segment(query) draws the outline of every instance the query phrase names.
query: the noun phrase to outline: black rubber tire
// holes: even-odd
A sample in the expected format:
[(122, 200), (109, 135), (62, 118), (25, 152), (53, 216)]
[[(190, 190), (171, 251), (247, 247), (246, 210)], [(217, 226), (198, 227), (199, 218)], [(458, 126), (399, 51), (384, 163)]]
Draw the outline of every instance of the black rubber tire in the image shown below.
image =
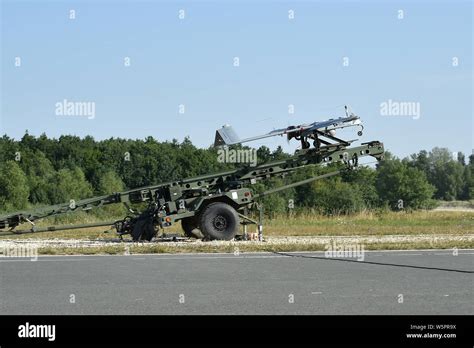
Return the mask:
[(197, 217), (189, 217), (181, 220), (181, 225), (183, 230), (186, 237), (200, 239), (204, 238), (203, 234), (199, 228), (199, 221)]
[(140, 219), (135, 222), (131, 234), (133, 241), (137, 241), (144, 240), (151, 241), (156, 234), (156, 232), (153, 223), (150, 219)]
[(230, 240), (234, 238), (238, 231), (239, 227), (239, 218), (235, 209), (226, 203), (216, 202), (208, 205), (204, 210), (200, 216), (200, 229), (205, 236), (211, 239), (226, 240)]

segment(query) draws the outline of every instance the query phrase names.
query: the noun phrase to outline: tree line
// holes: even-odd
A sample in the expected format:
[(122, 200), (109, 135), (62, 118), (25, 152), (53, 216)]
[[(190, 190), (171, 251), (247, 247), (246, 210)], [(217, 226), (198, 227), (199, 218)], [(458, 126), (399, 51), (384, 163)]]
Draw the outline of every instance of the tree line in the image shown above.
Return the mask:
[[(160, 142), (151, 136), (141, 140), (114, 138), (98, 141), (89, 136), (82, 138), (76, 136), (66, 135), (57, 139), (49, 138), (44, 134), (36, 137), (26, 133), (19, 141), (4, 135), (0, 140), (0, 211), (5, 212), (67, 202), (71, 199), (80, 199), (173, 180), (227, 170), (241, 166), (240, 164), (218, 162), (217, 150), (211, 147), (207, 149), (197, 148), (187, 137), (181, 142), (176, 140)], [(346, 214), (368, 209), (411, 209), (432, 208), (437, 200), (469, 200), (474, 198), (474, 154), (467, 159), (461, 152), (455, 157), (448, 149), (435, 147), (430, 151), (423, 150), (401, 160), (387, 151), (384, 159), (373, 168), (363, 167), (326, 179), (264, 197), (265, 210), (270, 214), (292, 211), (310, 211), (325, 214)], [(305, 168), (290, 176), (282, 179), (274, 179), (255, 185), (255, 190), (260, 191), (329, 171), (342, 164), (334, 164), (329, 167), (319, 167)], [(257, 151), (258, 164), (288, 158), (291, 154), (284, 153), (280, 147), (273, 151), (262, 145)]]

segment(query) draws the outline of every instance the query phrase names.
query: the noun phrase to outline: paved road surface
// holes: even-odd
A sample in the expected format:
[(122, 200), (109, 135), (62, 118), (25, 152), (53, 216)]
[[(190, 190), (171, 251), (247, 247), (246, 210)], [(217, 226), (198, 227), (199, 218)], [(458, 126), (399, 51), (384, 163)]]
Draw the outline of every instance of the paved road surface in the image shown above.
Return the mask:
[(134, 255), (126, 256), (41, 256), (35, 263), (28, 259), (0, 258), (0, 313), (5, 314), (474, 314), (474, 250), (463, 250), (455, 257), (451, 251), (400, 251), (366, 252), (364, 262), (348, 259), (328, 260), (323, 253), (293, 253), (289, 256), (267, 253), (234, 255), (230, 254)]

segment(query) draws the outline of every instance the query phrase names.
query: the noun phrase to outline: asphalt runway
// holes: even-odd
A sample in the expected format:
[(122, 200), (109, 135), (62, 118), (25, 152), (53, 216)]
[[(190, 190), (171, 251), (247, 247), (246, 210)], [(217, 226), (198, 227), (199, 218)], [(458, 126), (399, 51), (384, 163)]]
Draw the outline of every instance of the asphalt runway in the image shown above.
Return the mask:
[(346, 258), (327, 259), (323, 252), (278, 254), (269, 253), (223, 254), (136, 255), (118, 256), (41, 256), (36, 260), (0, 257), (0, 313), (7, 314), (314, 314), (359, 314), (474, 314), (474, 250), (460, 250), (457, 256), (450, 250), (432, 250), (427, 251), (389, 251), (365, 252), (364, 262)]

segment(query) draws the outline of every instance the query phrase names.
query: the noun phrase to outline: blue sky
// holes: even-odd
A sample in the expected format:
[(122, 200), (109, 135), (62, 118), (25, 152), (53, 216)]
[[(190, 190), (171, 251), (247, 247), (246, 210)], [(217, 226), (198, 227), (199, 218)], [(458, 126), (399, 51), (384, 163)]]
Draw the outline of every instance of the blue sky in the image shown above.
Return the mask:
[[(143, 138), (150, 135), (161, 141), (188, 136), (198, 147), (207, 147), (213, 142), (215, 129), (230, 123), (243, 138), (290, 125), (343, 116), (343, 105), (348, 104), (364, 121), (365, 133), (361, 141), (382, 140), (390, 151), (401, 157), (438, 146), (470, 154), (472, 150), (473, 118), (472, 24), (473, 8), (471, 1), (390, 1), (381, 3), (373, 1), (306, 1), (296, 2), (274, 1), (193, 1), (169, 2), (137, 1), (2, 1), (1, 66), (1, 103), (0, 134), (20, 139), (27, 128), (30, 134), (57, 137), (63, 134), (90, 135), (97, 139), (114, 137)], [(95, 118), (56, 115), (55, 104), (64, 100), (95, 103)], [(420, 103), (420, 118), (400, 115), (381, 115), (380, 104), (389, 100)], [(284, 138), (274, 138), (252, 144), (274, 147), (282, 145), (287, 152), (294, 150), (298, 144), (287, 144)], [(345, 131), (347, 139), (357, 138), (356, 132)], [(288, 104), (294, 105), (295, 114), (288, 114)], [(180, 9), (185, 10), (185, 19), (178, 18)], [(184, 104), (185, 114), (179, 114), (179, 104)], [(15, 66), (16, 57), (21, 58), (21, 66)], [(343, 66), (344, 57), (349, 58), (349, 66)], [(74, 10), (76, 18), (70, 20), (70, 10)], [(294, 10), (294, 19), (289, 19), (289, 10)], [(125, 66), (125, 57), (130, 57), (130, 66)], [(234, 66), (234, 57), (238, 57), (240, 66)], [(454, 56), (458, 64), (453, 66)]]

